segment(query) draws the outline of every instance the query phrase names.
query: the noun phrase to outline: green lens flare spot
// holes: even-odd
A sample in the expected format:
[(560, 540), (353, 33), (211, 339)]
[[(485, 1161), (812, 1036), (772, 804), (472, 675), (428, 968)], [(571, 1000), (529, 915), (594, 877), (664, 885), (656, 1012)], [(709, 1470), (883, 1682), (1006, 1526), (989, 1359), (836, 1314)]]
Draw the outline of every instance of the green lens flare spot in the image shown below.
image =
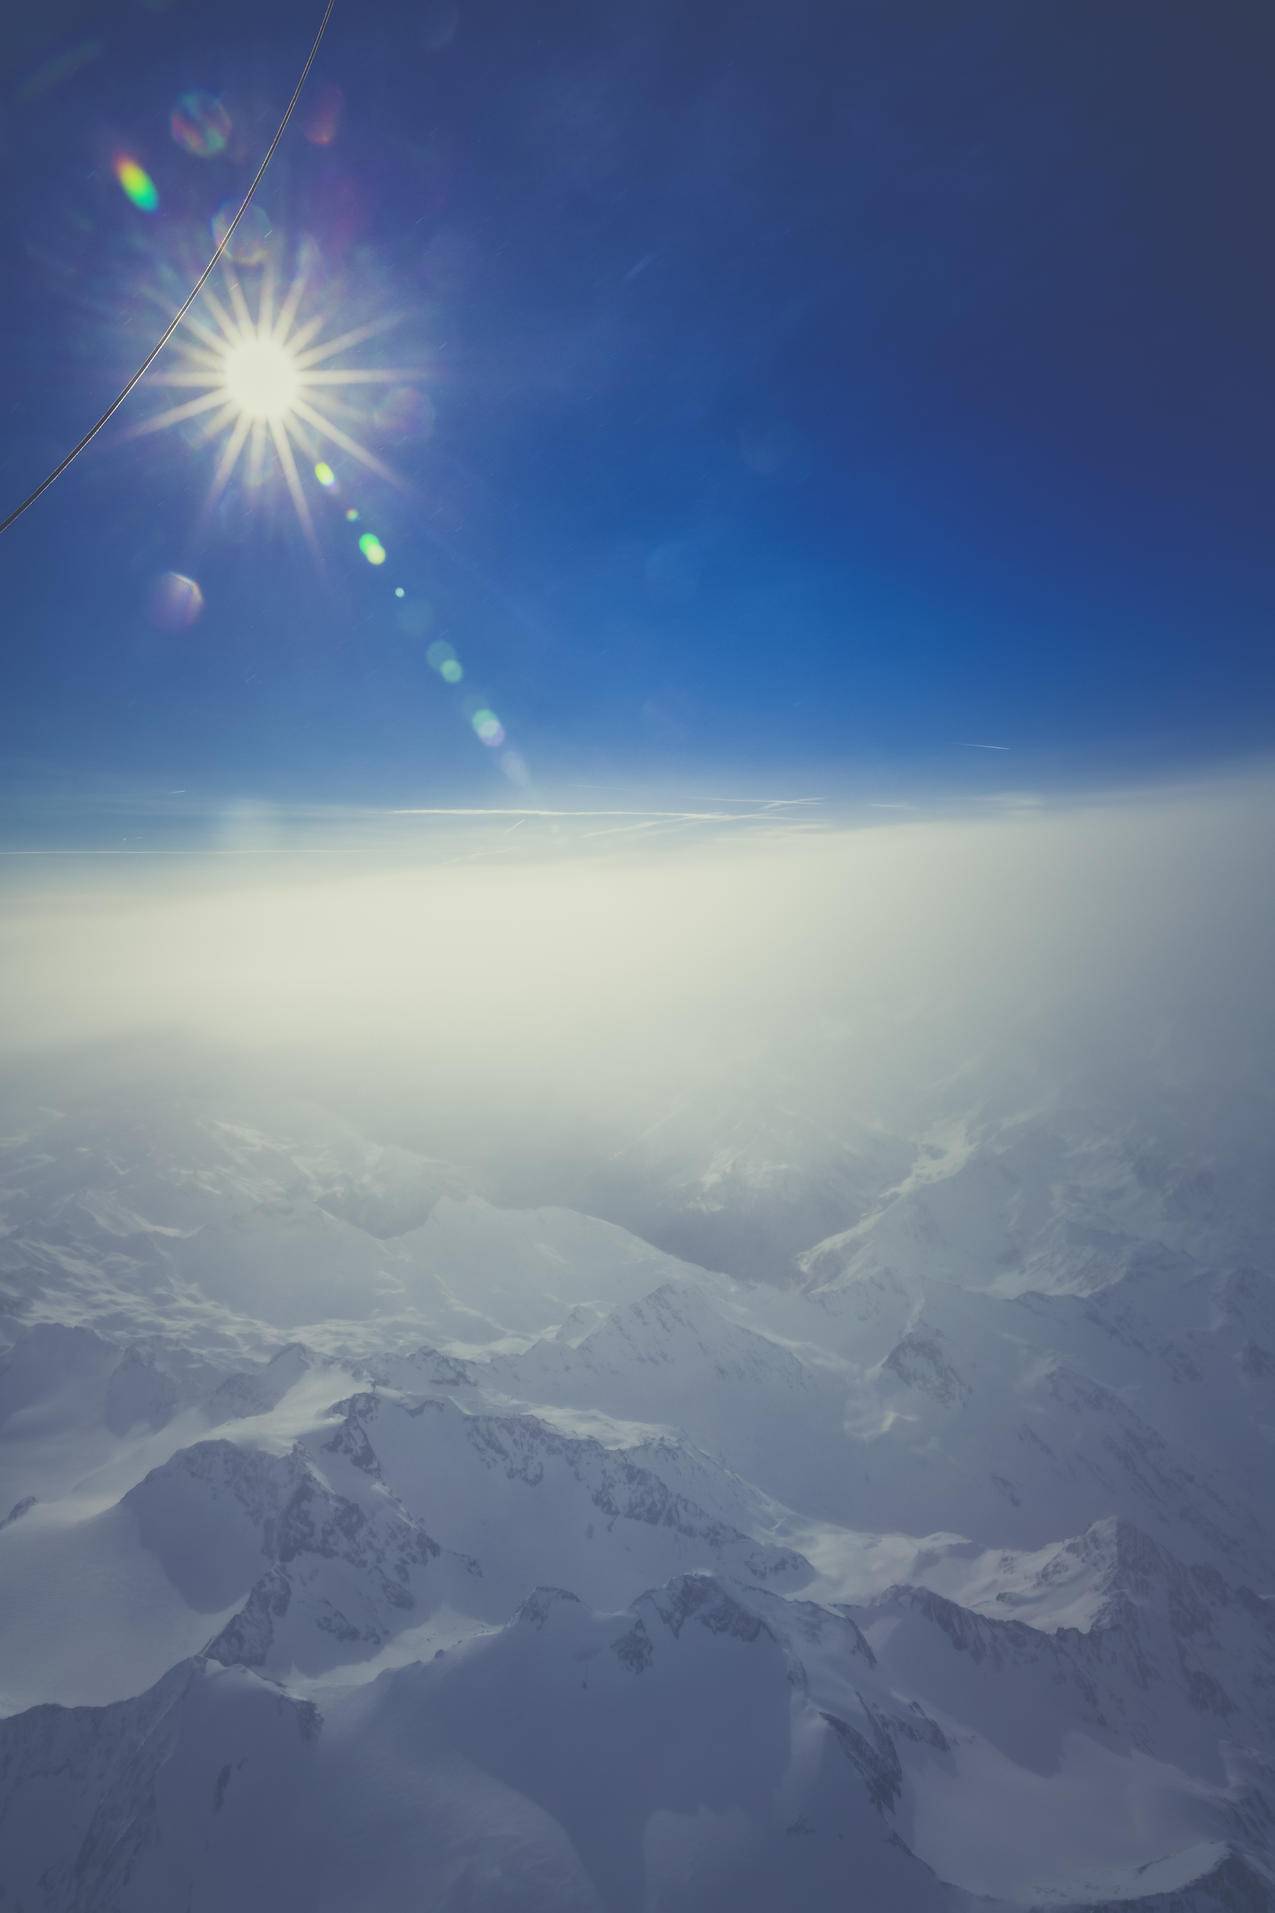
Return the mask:
[(154, 182), (142, 166), (129, 156), (120, 156), (115, 160), (114, 169), (118, 182), (130, 202), (141, 211), (151, 213), (157, 210), (159, 202), (158, 190)]
[(481, 742), (491, 748), (496, 748), (505, 742), (506, 734), (503, 726), (494, 712), (487, 708), (481, 708), (473, 714), (471, 721), (474, 729)]

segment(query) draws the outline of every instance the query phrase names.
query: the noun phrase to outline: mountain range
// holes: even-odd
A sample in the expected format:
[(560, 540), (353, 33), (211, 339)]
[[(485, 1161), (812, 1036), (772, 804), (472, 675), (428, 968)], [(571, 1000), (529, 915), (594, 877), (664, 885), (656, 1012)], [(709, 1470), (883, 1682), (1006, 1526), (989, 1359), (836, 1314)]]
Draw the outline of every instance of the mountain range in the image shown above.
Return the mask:
[(1233, 1147), (1183, 1091), (1151, 1098), (1037, 1083), (989, 1098), (949, 1081), (905, 1125), (731, 1098), (616, 1138), (529, 1205), (482, 1168), (360, 1130), (315, 1102), (136, 1087), (7, 1106), (0, 1189), (0, 1905), (32, 1913), (387, 1908), (667, 1913), (768, 1908), (1202, 1913), (1275, 1907), (1275, 1527), (1268, 1481), (1275, 1412), (1272, 1190), (1260, 1133)]

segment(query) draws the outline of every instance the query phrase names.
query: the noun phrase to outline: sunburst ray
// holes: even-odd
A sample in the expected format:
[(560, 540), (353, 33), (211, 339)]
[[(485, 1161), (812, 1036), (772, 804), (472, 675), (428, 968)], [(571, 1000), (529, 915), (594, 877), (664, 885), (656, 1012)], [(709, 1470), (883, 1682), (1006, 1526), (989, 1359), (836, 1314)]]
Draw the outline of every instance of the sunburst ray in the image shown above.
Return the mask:
[(302, 487), (286, 423), (278, 418), (271, 418), (268, 422), (275, 449), (284, 473), (286, 483), (305, 536), (317, 559), (321, 556), (308, 501)]
[(400, 315), (389, 315), (352, 329), (332, 340), (297, 354), (298, 369), (308, 370), (340, 352), (364, 343), (393, 329), (401, 322)]
[(244, 447), (253, 422), (246, 416), (239, 416), (233, 423), (229, 437), (224, 446), (210, 486), (204, 509), (206, 515), (212, 511), (227, 486)]
[(400, 487), (403, 481), (390, 466), (342, 430), (330, 419), (308, 404), (304, 399), (299, 398), (294, 402), (297, 413), (368, 469), (392, 484)]
[[(277, 329), (280, 335), (286, 338), (293, 338), (297, 311), (306, 288), (306, 276), (302, 273), (297, 273), (294, 277), (285, 295), (277, 322)], [(294, 350), (298, 349), (294, 343)]]
[(224, 393), (218, 388), (210, 392), (205, 391), (197, 398), (170, 407), (130, 427), (126, 435), (129, 439), (136, 439), (167, 428), (199, 415), (226, 402)]
[(236, 330), (241, 334), (246, 335), (256, 334), (260, 329), (258, 322), (253, 318), (240, 281), (236, 276), (229, 280), (227, 288)]
[(424, 367), (382, 369), (378, 368), (301, 370), (300, 380), (306, 389), (317, 386), (403, 383), (424, 378)]
[(215, 413), (193, 431), (188, 441), (192, 449), (199, 450), (233, 427), (240, 415), (237, 408), (228, 401), (221, 410)]

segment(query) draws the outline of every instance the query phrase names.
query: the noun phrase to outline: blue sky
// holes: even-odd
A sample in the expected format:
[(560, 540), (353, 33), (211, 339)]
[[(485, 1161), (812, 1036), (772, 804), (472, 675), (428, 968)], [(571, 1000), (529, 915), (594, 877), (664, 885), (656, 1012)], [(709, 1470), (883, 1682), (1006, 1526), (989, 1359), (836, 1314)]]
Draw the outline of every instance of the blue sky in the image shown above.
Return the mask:
[[(189, 815), (233, 802), (387, 805), (598, 800), (597, 792), (815, 794), (894, 803), (1152, 781), (1267, 754), (1272, 740), (1272, 478), (1275, 267), (1266, 239), (1275, 134), (1267, 104), (1275, 25), (1268, 8), (1106, 4), (616, 6), (339, 0), (312, 89), (339, 86), (345, 104), (329, 145), (305, 137), (305, 107), (260, 195), (284, 275), (308, 240), (332, 328), (393, 311), (401, 322), (349, 362), (418, 365), (428, 409), (359, 433), (405, 480), (396, 488), (331, 451), (341, 505), (310, 485), (324, 565), (316, 566), (277, 481), (254, 495), (235, 478), (211, 521), (200, 520), (217, 450), (126, 431), (172, 397), (147, 390), (2, 543), (6, 839), (83, 842), (115, 828), (102, 804)], [(317, 24), (317, 6), (95, 4), (8, 23), (3, 343), (5, 508), (82, 430), (158, 329), (145, 290), (197, 269), (215, 207), (243, 190)], [(195, 87), (223, 98), (242, 151), (196, 157), (169, 136), (172, 104)], [(156, 626), (153, 581), (170, 568), (199, 580), (205, 609), (187, 630)], [(110, 169), (125, 150), (156, 180), (158, 212), (131, 206)], [(464, 661), (464, 684), (445, 686), (424, 654), (440, 638)], [(497, 712), (506, 742), (486, 749), (470, 722), (475, 708)], [(390, 554), (373, 570), (354, 544), (366, 526)]]

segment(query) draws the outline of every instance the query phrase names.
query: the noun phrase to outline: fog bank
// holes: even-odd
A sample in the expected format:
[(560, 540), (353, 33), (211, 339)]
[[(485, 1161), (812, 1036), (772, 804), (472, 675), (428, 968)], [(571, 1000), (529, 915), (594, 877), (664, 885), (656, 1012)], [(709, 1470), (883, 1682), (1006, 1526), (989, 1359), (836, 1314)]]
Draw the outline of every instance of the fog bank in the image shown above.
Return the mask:
[(377, 1106), (392, 1121), (440, 1118), (443, 1129), (497, 1139), (535, 1122), (542, 1136), (648, 1114), (766, 1081), (813, 1112), (893, 1124), (953, 1072), (1015, 1070), (1025, 1059), (1114, 1075), (1143, 1063), (1233, 1086), (1262, 1078), (1272, 1058), (1272, 780), (1265, 778), (1059, 810), (770, 832), (617, 855), (562, 854), (533, 839), (502, 859), (171, 858), (11, 865), (0, 959), (4, 1041), (13, 1066), (42, 1052), (108, 1044), (115, 1068), (188, 1044), (228, 1069)]

